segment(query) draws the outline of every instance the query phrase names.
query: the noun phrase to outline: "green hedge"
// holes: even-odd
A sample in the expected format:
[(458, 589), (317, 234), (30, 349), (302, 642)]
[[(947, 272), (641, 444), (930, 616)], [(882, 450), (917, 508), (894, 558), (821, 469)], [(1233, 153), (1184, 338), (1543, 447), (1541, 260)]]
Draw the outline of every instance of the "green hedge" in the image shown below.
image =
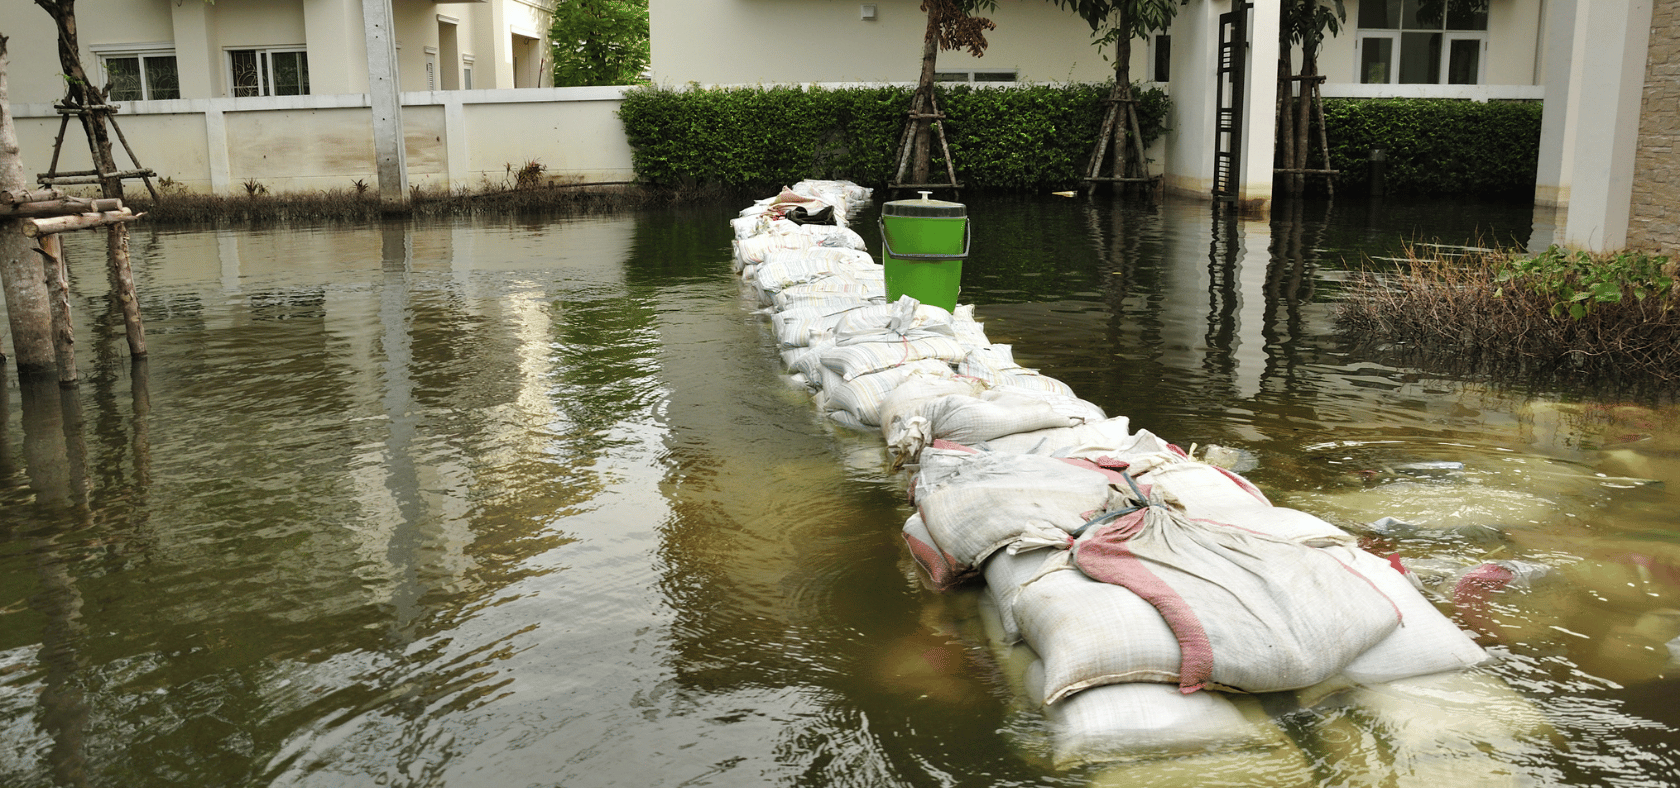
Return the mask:
[[(731, 187), (762, 187), (791, 183), (804, 178), (837, 178), (869, 185), (883, 185), (893, 176), (893, 158), (912, 91), (905, 87), (832, 88), (787, 86), (703, 89), (692, 85), (684, 90), (648, 86), (627, 91), (619, 113), (633, 151), (634, 168), (640, 181), (665, 186), (715, 184)], [(937, 90), (959, 178), (966, 186), (983, 189), (1070, 188), (1082, 180), (1080, 165), (1092, 149), (1109, 87), (1100, 83), (1004, 88), (942, 86)], [(1160, 135), (1169, 103), (1160, 89), (1139, 90), (1141, 123), (1147, 141)]]
[(1386, 183), (1390, 194), (1467, 194), (1496, 195), (1532, 193), (1536, 176), (1542, 108), (1540, 102), (1476, 102), (1444, 99), (1324, 99), (1326, 129), (1331, 149), (1331, 167), (1340, 170), (1337, 187), (1359, 195), (1368, 190), (1370, 149), (1379, 146), (1387, 148)]

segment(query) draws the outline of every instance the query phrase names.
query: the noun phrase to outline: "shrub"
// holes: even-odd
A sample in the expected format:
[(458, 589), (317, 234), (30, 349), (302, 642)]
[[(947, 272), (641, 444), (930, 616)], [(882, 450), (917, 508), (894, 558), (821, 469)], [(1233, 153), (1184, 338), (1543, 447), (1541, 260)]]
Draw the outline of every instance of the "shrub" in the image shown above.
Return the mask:
[(1391, 194), (1424, 194), (1530, 195), (1535, 184), (1542, 108), (1540, 102), (1476, 102), (1444, 99), (1325, 99), (1324, 105), (1326, 128), (1331, 150), (1331, 167), (1341, 171), (1336, 185), (1363, 194), (1369, 183), (1368, 159), (1372, 147), (1387, 148), (1386, 185)]
[[(807, 178), (845, 179), (872, 186), (889, 182), (912, 89), (892, 86), (838, 88), (785, 86), (742, 88), (702, 88), (693, 84), (684, 90), (648, 86), (627, 91), (620, 110), (639, 179), (660, 186), (711, 184), (737, 188), (770, 187)], [(1099, 126), (1107, 84), (1071, 84), (1008, 88), (938, 87), (939, 103), (948, 117), (945, 127), (961, 183), (981, 189), (1065, 188), (1079, 183)], [(1161, 135), (1168, 102), (1160, 89), (1139, 90), (1141, 125), (1147, 142)], [(936, 153), (934, 167), (944, 166)]]

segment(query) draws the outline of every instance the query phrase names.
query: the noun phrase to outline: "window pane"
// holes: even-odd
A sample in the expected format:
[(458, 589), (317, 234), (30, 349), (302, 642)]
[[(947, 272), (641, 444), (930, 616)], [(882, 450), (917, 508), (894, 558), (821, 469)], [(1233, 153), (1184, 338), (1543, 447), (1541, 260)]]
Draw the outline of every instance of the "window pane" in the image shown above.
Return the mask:
[(308, 93), (305, 59), (305, 52), (275, 52), (270, 55), (273, 70), (272, 79), (273, 95), (304, 95)]
[(1156, 35), (1155, 42), (1154, 72), (1153, 81), (1160, 83), (1165, 83), (1169, 81), (1171, 56), (1171, 36), (1166, 34)]
[(1448, 65), (1448, 84), (1477, 84), (1479, 80), (1479, 57), (1482, 43), (1476, 39), (1458, 39), (1450, 42)]
[(232, 95), (236, 97), (248, 97), (260, 95), (261, 82), (257, 65), (257, 54), (255, 50), (234, 50), (229, 52), (232, 75)]
[(144, 58), (148, 98), (153, 100), (180, 99), (180, 92), (176, 56), (152, 55)]
[(1488, 11), (1484, 9), (1480, 10), (1475, 9), (1475, 3), (1470, 0), (1449, 0), (1446, 16), (1446, 28), (1450, 30), (1463, 30), (1484, 31), (1488, 29)]
[(105, 62), (107, 74), (110, 84), (109, 99), (115, 101), (124, 101), (139, 100), (143, 98), (138, 57), (123, 57), (121, 58), (108, 58)]
[(464, 90), (473, 90), (472, 77), (472, 67), (467, 67), (463, 68), (462, 77), (463, 75), (462, 86)]
[(936, 72), (935, 77), (935, 81), (942, 82), (969, 82), (969, 76), (967, 72)]
[(1358, 26), (1362, 28), (1375, 29), (1398, 29), (1401, 7), (1401, 0), (1360, 0), (1359, 7)]
[(1446, 0), (1404, 0), (1400, 28), (1408, 30), (1442, 30), (1443, 6)]
[(1393, 55), (1393, 40), (1389, 38), (1373, 38), (1364, 38), (1361, 42), (1360, 82), (1364, 84), (1387, 84), (1391, 82)]
[(1401, 54), (1399, 72), (1399, 83), (1404, 84), (1440, 84), (1440, 70), (1443, 33), (1401, 33)]
[(979, 82), (1011, 82), (1015, 81), (1017, 76), (1016, 72), (974, 72), (974, 81)]

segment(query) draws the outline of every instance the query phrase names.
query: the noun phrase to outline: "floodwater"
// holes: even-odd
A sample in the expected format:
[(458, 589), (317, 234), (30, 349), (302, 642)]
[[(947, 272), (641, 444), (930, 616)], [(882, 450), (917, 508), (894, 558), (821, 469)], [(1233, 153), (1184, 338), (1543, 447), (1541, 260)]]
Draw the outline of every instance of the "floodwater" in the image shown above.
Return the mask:
[[(974, 248), (964, 288), (991, 337), (1109, 411), (1179, 443), (1244, 447), (1261, 463), (1250, 475), (1275, 500), (1363, 530), (1373, 547), (1443, 576), (1488, 560), (1522, 561), (1531, 582), (1450, 611), (1497, 655), (1485, 669), (1551, 728), (1511, 742), (1483, 735), (1470, 714), (1373, 721), (1346, 707), (1269, 705), (1304, 757), (1288, 768), (1238, 754), (1214, 770), (1151, 763), (1062, 773), (1045, 764), (1043, 736), (970, 632), (975, 594), (936, 595), (919, 586), (897, 535), (908, 509), (876, 437), (838, 431), (782, 378), (773, 339), (729, 271), (729, 205), (579, 218), (305, 226), (245, 231), (136, 228), (133, 246), (152, 359), (134, 367), (104, 306), (101, 237), (70, 237), (84, 383), (72, 392), (6, 377), (0, 436), (0, 786), (1036, 786), (1197, 784), (1654, 786), (1680, 783), (1680, 682), (1664, 648), (1680, 598), (1680, 412), (1514, 389), (1383, 365), (1334, 338), (1330, 303), (1351, 257), (1392, 255), (1402, 241), (1544, 243), (1529, 208), (1491, 205), (1280, 206), (1271, 222), (1217, 218), (1201, 203), (1138, 205), (1050, 197), (974, 199)], [(1375, 533), (1363, 525), (1386, 515), (1404, 522)]]

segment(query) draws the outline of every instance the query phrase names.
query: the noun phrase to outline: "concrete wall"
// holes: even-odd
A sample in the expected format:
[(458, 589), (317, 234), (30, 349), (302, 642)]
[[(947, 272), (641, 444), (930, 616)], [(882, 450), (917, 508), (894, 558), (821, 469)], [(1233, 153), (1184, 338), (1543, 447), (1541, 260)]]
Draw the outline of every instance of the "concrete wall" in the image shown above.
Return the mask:
[(1640, 122), (1634, 167), (1628, 246), (1657, 251), (1665, 255), (1680, 256), (1680, 147), (1680, 43), (1680, 0), (1654, 0)]
[[(130, 102), (118, 121), (144, 166), (192, 191), (242, 195), (246, 180), (258, 182), (273, 193), (352, 188), (355, 181), (376, 184), (372, 122), (365, 93), (287, 97)], [(402, 94), (405, 140), (410, 183), (427, 189), (478, 188), (503, 182), (510, 164), (515, 169), (531, 159), (545, 165), (549, 177), (574, 181), (627, 181), (633, 178), (630, 150), (616, 113), (623, 94), (620, 87), (417, 92)], [(50, 104), (22, 104), (12, 107), (28, 176), (46, 171), (59, 121)], [(84, 140), (77, 132), (67, 137), (59, 170), (92, 169)], [(119, 166), (128, 166), (127, 156), (118, 150)]]

